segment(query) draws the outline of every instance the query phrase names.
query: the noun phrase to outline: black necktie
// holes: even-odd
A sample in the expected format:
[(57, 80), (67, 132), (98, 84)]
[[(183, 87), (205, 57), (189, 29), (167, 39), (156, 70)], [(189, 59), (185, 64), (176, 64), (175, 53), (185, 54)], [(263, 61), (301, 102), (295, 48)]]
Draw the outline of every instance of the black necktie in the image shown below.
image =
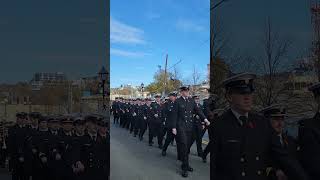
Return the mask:
[(247, 124), (248, 118), (245, 116), (240, 116), (239, 119), (242, 123), (242, 126)]

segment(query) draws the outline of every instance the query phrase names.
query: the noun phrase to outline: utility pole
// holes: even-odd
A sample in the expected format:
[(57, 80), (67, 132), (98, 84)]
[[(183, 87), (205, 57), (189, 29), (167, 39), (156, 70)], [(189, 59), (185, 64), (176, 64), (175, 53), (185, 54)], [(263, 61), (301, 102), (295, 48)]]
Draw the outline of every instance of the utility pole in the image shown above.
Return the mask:
[(68, 92), (69, 98), (68, 97), (69, 100), (69, 104), (68, 102), (69, 105), (69, 109), (68, 107), (69, 111), (68, 113), (71, 113), (72, 111), (72, 81), (69, 81), (68, 86)]
[(210, 69), (209, 80), (210, 88), (209, 92), (210, 94), (214, 94), (215, 89), (214, 85), (214, 68), (215, 70), (214, 63), (215, 59), (217, 58), (215, 54), (214, 53), (214, 49), (215, 43), (213, 38), (215, 34), (214, 33), (214, 10), (220, 6), (225, 2), (229, 0), (221, 0), (217, 3), (214, 6), (213, 2), (216, 0), (211, 0), (210, 15)]
[(163, 96), (165, 96), (167, 88), (167, 66), (168, 58), (168, 54), (166, 55), (165, 68), (165, 74), (164, 87)]

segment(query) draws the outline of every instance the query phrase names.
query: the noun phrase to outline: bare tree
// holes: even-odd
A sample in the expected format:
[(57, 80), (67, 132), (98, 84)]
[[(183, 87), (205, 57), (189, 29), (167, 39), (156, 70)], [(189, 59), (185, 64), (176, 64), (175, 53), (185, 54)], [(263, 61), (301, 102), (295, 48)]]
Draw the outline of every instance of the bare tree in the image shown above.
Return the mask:
[(219, 2), (215, 4), (214, 1), (211, 1), (210, 5), (210, 9), (211, 11), (215, 9), (228, 0), (220, 0)]
[(226, 58), (226, 63), (227, 63), (229, 67), (232, 72), (261, 72), (261, 68), (255, 57), (252, 56), (247, 53), (237, 52), (236, 53), (227, 59)]
[[(280, 38), (278, 34), (274, 32), (271, 26), (272, 24), (270, 18), (268, 18), (267, 23), (266, 29), (262, 43), (264, 52), (264, 57), (257, 58), (262, 70), (262, 76), (257, 83), (257, 99), (261, 102), (262, 106), (267, 106), (275, 103), (279, 100), (279, 96), (284, 93), (287, 89), (284, 84), (288, 79), (289, 74), (284, 71), (289, 69), (283, 69), (282, 66), (283, 66), (291, 44), (289, 40)], [(289, 93), (287, 99), (292, 97), (293, 94)]]
[(212, 10), (217, 8), (222, 3), (226, 1), (222, 0), (221, 2), (215, 5), (214, 6), (213, 2), (211, 3), (210, 18), (210, 72), (209, 76), (210, 82), (210, 94), (212, 94), (216, 93), (217, 88), (218, 88), (216, 83), (218, 82), (217, 79), (219, 77), (215, 77), (216, 72), (217, 70), (220, 75), (222, 71), (224, 72), (228, 72), (228, 70), (224, 69), (220, 69), (225, 66), (218, 66), (222, 64), (221, 63), (215, 61), (222, 60), (223, 58), (223, 54), (226, 48), (227, 48), (228, 40), (225, 35), (225, 31), (223, 30), (222, 25), (216, 15), (216, 10)]
[(199, 72), (196, 68), (194, 64), (193, 66), (192, 76), (193, 86), (194, 86), (198, 84), (199, 84), (200, 78), (201, 78), (201, 74)]

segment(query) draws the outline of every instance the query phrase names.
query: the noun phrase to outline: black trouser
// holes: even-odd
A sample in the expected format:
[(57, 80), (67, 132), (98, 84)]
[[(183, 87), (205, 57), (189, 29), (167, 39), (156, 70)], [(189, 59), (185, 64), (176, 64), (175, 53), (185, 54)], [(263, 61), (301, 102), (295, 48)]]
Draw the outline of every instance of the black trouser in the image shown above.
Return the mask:
[(126, 114), (125, 119), (125, 128), (129, 130), (131, 122), (131, 118), (129, 114)]
[(7, 149), (2, 149), (0, 146), (0, 167), (5, 167), (5, 165), (7, 157)]
[(29, 176), (30, 177), (26, 171), (26, 166), (24, 162), (21, 162), (17, 159), (19, 158), (17, 158), (13, 160), (12, 175), (12, 180), (29, 180)]
[(32, 179), (33, 180), (48, 180), (52, 179), (52, 176), (51, 176), (49, 168), (48, 163), (44, 163), (39, 160), (39, 161), (35, 169), (36, 169), (36, 174), (33, 174)]
[(119, 113), (120, 125), (122, 128), (123, 126), (124, 122), (123, 118), (124, 119), (123, 113)]
[(181, 165), (182, 170), (187, 170), (189, 166), (189, 150), (190, 144), (192, 140), (192, 129), (188, 129), (178, 128), (177, 130), (178, 142), (180, 149), (178, 153), (180, 153), (177, 155), (180, 155), (182, 163), (182, 167)]
[(204, 157), (208, 157), (206, 156), (210, 153), (212, 140), (211, 139), (212, 133), (210, 128), (208, 128), (209, 142), (204, 151), (204, 155), (203, 153)]
[(189, 149), (191, 148), (191, 147), (195, 140), (196, 141), (197, 147), (197, 151), (199, 155), (202, 155), (203, 151), (202, 146), (202, 142), (203, 132), (201, 124), (194, 124), (193, 127), (192, 137), (192, 141), (191, 141)]
[(139, 134), (139, 138), (142, 139), (147, 128), (147, 121), (143, 119), (142, 118), (141, 123)]
[(134, 128), (133, 126), (134, 131), (134, 135), (137, 136), (138, 135), (141, 128), (140, 129), (141, 125), (141, 117), (137, 116), (135, 117), (134, 118)]
[(130, 133), (134, 132), (136, 120), (135, 117), (131, 116), (130, 116), (129, 120), (130, 118)]
[(115, 112), (113, 113), (114, 115), (114, 124), (119, 124), (119, 114)]
[(165, 142), (163, 147), (163, 151), (166, 151), (169, 145), (176, 137), (177, 136), (172, 133), (172, 128), (167, 128), (166, 133), (167, 134), (166, 137)]
[(153, 141), (153, 137), (157, 137), (158, 141), (158, 145), (161, 146), (162, 146), (163, 142), (163, 138), (162, 134), (163, 134), (161, 130), (161, 123), (154, 122), (150, 122), (149, 125), (149, 143), (152, 143)]

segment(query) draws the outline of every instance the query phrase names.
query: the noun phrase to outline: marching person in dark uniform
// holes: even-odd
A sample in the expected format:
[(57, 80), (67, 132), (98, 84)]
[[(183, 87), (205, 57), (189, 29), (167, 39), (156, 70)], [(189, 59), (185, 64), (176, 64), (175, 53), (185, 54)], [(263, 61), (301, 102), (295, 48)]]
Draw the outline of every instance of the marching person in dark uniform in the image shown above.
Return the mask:
[(59, 151), (60, 149), (60, 138), (59, 134), (61, 125), (60, 124), (60, 117), (50, 115), (52, 116), (46, 116), (46, 119), (48, 123), (49, 137), (49, 147), (48, 164), (51, 177), (52, 180), (58, 180), (60, 179), (58, 170), (61, 165), (61, 152)]
[(123, 127), (124, 121), (124, 112), (123, 108), (124, 104), (123, 98), (118, 98), (120, 99), (119, 106), (119, 113), (120, 123), (120, 127)]
[(99, 150), (98, 159), (99, 159), (98, 163), (99, 162), (98, 166), (100, 174), (99, 179), (102, 180), (108, 180), (110, 176), (110, 134), (108, 130), (108, 126), (109, 126), (108, 122), (102, 121), (104, 120), (99, 120), (98, 125), (98, 137), (97, 141)]
[(162, 155), (165, 156), (166, 156), (166, 151), (169, 145), (173, 140), (175, 137), (175, 136), (172, 131), (172, 129), (176, 126), (172, 124), (176, 122), (175, 120), (177, 115), (176, 110), (173, 109), (177, 107), (176, 106), (175, 101), (177, 97), (177, 93), (175, 92), (171, 92), (169, 95), (169, 99), (167, 103), (165, 103), (165, 105), (163, 109), (164, 111), (164, 115), (166, 130), (167, 130), (166, 134), (167, 134), (164, 145), (162, 151)]
[(162, 144), (163, 142), (161, 130), (162, 119), (161, 114), (161, 104), (160, 106), (161, 95), (155, 95), (156, 101), (151, 103), (150, 111), (149, 128), (149, 146), (152, 146), (153, 144), (153, 138), (156, 137), (157, 137), (158, 142), (158, 146), (161, 150), (162, 148)]
[[(286, 149), (291, 157), (297, 159), (297, 150), (298, 146), (296, 140), (292, 137), (287, 135), (284, 131), (285, 122), (284, 122), (286, 114), (286, 108), (281, 105), (273, 105), (263, 109), (260, 111), (263, 115), (266, 118), (270, 120), (272, 128), (274, 129), (279, 138), (279, 142), (280, 142), (282, 147)], [(274, 163), (271, 165), (273, 166), (268, 169), (267, 174), (271, 179), (278, 180), (283, 180), (288, 179), (287, 175), (280, 169), (276, 163)], [(294, 177), (290, 177), (289, 179), (294, 179)]]
[(130, 120), (129, 121), (129, 126), (130, 134), (134, 134), (135, 123), (136, 121), (135, 122), (136, 118), (136, 114), (135, 109), (136, 111), (137, 100), (135, 99), (133, 100), (129, 103), (129, 111), (128, 115)]
[(64, 115), (66, 116), (62, 116), (60, 120), (62, 128), (59, 132), (58, 135), (59, 139), (58, 150), (58, 159), (62, 158), (61, 159), (58, 164), (60, 165), (57, 170), (58, 170), (58, 175), (59, 179), (64, 180), (69, 180), (74, 178), (74, 174), (73, 172), (72, 165), (74, 164), (73, 159), (74, 152), (73, 141), (73, 132), (72, 134), (73, 126), (73, 118), (68, 115)]
[(34, 173), (32, 179), (35, 180), (41, 180), (46, 179), (50, 180), (51, 178), (49, 167), (50, 146), (50, 139), (49, 141), (50, 135), (48, 127), (48, 122), (46, 117), (39, 117), (39, 131), (36, 137), (33, 138), (33, 142), (36, 147), (36, 156), (37, 154), (36, 162), (37, 162), (34, 168)]
[(73, 158), (74, 156), (72, 167), (74, 173), (75, 179), (76, 180), (80, 180), (84, 179), (83, 170), (84, 172), (84, 166), (81, 161), (81, 149), (84, 145), (85, 133), (85, 125), (86, 121), (81, 117), (75, 117), (74, 120), (74, 124), (75, 130), (73, 134), (73, 140), (74, 152), (73, 150), (74, 155)]
[(135, 126), (136, 124), (135, 134), (135, 138), (137, 135), (139, 139), (141, 137), (139, 136), (141, 131), (142, 131), (143, 127), (144, 117), (143, 101), (143, 99), (139, 99), (138, 102), (138, 103), (136, 107), (136, 121)]
[(114, 118), (114, 124), (119, 124), (119, 118), (120, 120), (119, 112), (119, 108), (120, 110), (119, 105), (119, 98), (117, 97), (116, 96), (115, 100), (112, 105), (112, 110)]
[(167, 97), (163, 99), (162, 98), (161, 105), (161, 121), (162, 119), (160, 130), (160, 135), (162, 140), (163, 140), (167, 133), (166, 119), (166, 115), (165, 106), (167, 105), (169, 98), (169, 96)]
[(131, 109), (132, 105), (131, 107), (133, 101), (129, 100), (126, 100), (126, 103), (124, 107), (125, 109), (125, 119), (126, 117), (125, 124), (125, 128), (128, 130), (130, 130), (131, 122), (132, 118)]
[(193, 171), (193, 169), (189, 164), (189, 148), (192, 140), (193, 126), (194, 123), (193, 114), (195, 114), (199, 115), (201, 120), (205, 122), (208, 126), (210, 123), (206, 118), (203, 113), (201, 109), (198, 107), (193, 99), (189, 97), (189, 87), (183, 86), (180, 89), (180, 91), (181, 97), (176, 100), (177, 106), (176, 104), (177, 107), (173, 113), (177, 113), (177, 116), (174, 122), (172, 123), (174, 126), (172, 130), (172, 133), (178, 136), (178, 143), (180, 147), (180, 154), (182, 162), (182, 176), (184, 177), (188, 177), (188, 171)]
[(140, 141), (144, 140), (143, 139), (144, 134), (147, 128), (148, 121), (149, 115), (149, 113), (150, 103), (148, 103), (149, 99), (145, 99), (145, 101), (141, 107), (142, 115), (141, 113), (142, 117), (140, 126), (139, 137)]
[(26, 172), (27, 166), (25, 159), (28, 159), (27, 155), (27, 147), (26, 143), (27, 133), (25, 125), (25, 119), (27, 118), (27, 114), (22, 112), (16, 114), (16, 125), (9, 129), (8, 144), (8, 149), (9, 155), (11, 162), (10, 162), (12, 166), (12, 179), (15, 180), (25, 180), (29, 179), (29, 175), (27, 171)]
[(297, 160), (293, 159), (285, 149), (281, 145), (278, 137), (272, 128), (269, 121), (263, 117), (251, 111), (253, 103), (253, 94), (254, 90), (253, 81), (256, 76), (254, 74), (242, 73), (226, 79), (223, 83), (226, 89), (226, 98), (230, 105), (230, 109), (225, 112), (221, 116), (212, 127), (213, 137), (213, 141), (210, 154), (210, 180), (236, 180), (240, 179), (251, 180), (267, 180), (266, 170), (271, 160), (274, 160), (287, 175), (295, 177), (300, 180), (305, 180), (309, 179)]
[(31, 157), (29, 160), (30, 165), (28, 166), (29, 168), (30, 173), (32, 177), (36, 177), (38, 173), (37, 169), (35, 168), (38, 166), (39, 162), (37, 143), (37, 141), (33, 141), (39, 136), (39, 120), (41, 116), (41, 114), (37, 112), (30, 112), (29, 115), (30, 126), (27, 126), (27, 130), (29, 135), (30, 135), (30, 139), (27, 140), (30, 142), (25, 142), (29, 144), (29, 146), (28, 150), (30, 151)]
[(8, 137), (6, 129), (7, 128), (5, 123), (1, 122), (0, 123), (1, 127), (0, 138), (0, 168), (5, 168), (6, 164), (7, 156), (7, 139)]
[(101, 177), (100, 160), (98, 155), (99, 153), (99, 145), (97, 141), (98, 139), (98, 130), (97, 121), (98, 121), (97, 117), (90, 115), (85, 117), (87, 129), (86, 133), (83, 139), (83, 143), (80, 152), (80, 160), (81, 164), (83, 164), (83, 175), (83, 179), (88, 180), (99, 180)]
[(303, 119), (300, 123), (299, 132), (298, 138), (299, 137), (300, 150), (299, 157), (300, 155), (300, 160), (303, 166), (312, 179), (310, 180), (316, 180), (320, 179), (320, 167), (319, 169), (320, 160), (320, 115), (319, 111), (320, 107), (320, 83), (317, 83), (308, 88), (310, 89), (309, 90), (313, 92), (315, 100), (318, 106), (318, 110), (313, 118), (304, 120)]
[[(194, 121), (193, 126), (194, 130), (193, 132), (192, 141), (191, 141), (189, 149), (191, 148), (191, 147), (195, 140), (196, 141), (198, 156), (201, 157), (203, 156), (202, 142), (203, 132), (203, 131), (205, 128), (203, 121), (202, 123), (199, 116), (200, 115), (194, 114)], [(200, 102), (199, 96), (193, 96), (193, 98), (195, 101), (197, 107), (203, 112), (203, 108)]]
[(138, 97), (135, 102), (133, 106), (132, 107), (132, 124), (133, 136), (136, 137), (137, 137), (140, 127), (139, 129), (140, 123), (141, 114), (140, 105), (141, 101)]

